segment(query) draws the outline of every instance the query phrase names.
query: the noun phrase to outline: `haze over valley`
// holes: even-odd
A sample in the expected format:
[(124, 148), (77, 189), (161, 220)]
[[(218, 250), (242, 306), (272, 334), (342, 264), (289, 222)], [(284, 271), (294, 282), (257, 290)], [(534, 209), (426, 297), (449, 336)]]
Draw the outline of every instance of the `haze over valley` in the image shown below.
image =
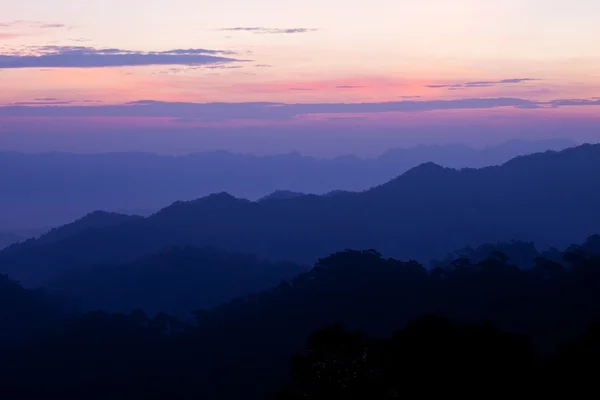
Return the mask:
[(401, 398), (508, 397), (599, 397), (596, 364), (600, 355), (600, 72), (600, 2), (596, 0), (452, 0), (288, 1), (196, 0), (108, 1), (28, 0), (1, 2), (0, 11), (0, 384), (3, 400), (31, 398), (145, 400), (395, 400)]

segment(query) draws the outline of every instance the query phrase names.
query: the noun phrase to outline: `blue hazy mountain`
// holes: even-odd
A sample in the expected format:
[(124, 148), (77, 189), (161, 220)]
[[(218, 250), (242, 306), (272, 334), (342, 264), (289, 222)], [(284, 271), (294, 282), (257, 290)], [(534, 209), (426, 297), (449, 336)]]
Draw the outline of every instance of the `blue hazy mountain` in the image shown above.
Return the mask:
[(286, 260), (310, 265), (319, 257), (348, 248), (376, 249), (389, 256), (424, 261), (443, 257), (448, 253), (463, 246), (512, 240), (531, 241), (544, 248), (580, 242), (600, 229), (600, 145), (583, 145), (558, 152), (547, 152), (518, 157), (500, 166), (459, 170), (428, 163), (422, 164), (383, 184), (361, 192), (322, 196), (314, 195), (297, 196), (278, 201), (252, 201), (221, 192), (190, 201), (179, 201), (146, 218), (137, 217), (119, 224), (85, 230), (43, 245), (43, 236), (31, 246), (15, 245), (0, 252), (0, 270), (28, 285), (38, 284), (64, 270), (78, 266), (127, 264), (168, 246), (210, 246), (229, 251), (253, 254), (275, 261)]
[(126, 214), (148, 215), (178, 200), (190, 200), (218, 192), (227, 192), (237, 197), (255, 200), (277, 191), (300, 193), (322, 194), (334, 191), (359, 191), (381, 184), (422, 163), (431, 162), (447, 167), (456, 168), (470, 167), (475, 168), (501, 164), (516, 156), (548, 150), (558, 150), (573, 146), (574, 142), (567, 140), (552, 140), (536, 142), (513, 141), (479, 150), (460, 144), (416, 147), (390, 150), (376, 158), (364, 159), (353, 156), (345, 156), (329, 159), (306, 157), (296, 153), (268, 156), (257, 156), (215, 152), (194, 154), (178, 157), (141, 153), (76, 154), (57, 153), (37, 154), (0, 153), (0, 181), (3, 185), (0, 200), (0, 231), (61, 225), (99, 209)]

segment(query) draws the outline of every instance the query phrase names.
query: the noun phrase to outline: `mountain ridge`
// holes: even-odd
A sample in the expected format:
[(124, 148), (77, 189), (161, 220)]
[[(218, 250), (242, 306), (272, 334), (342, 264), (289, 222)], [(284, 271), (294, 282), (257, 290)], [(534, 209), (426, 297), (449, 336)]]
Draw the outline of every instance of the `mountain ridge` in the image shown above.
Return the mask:
[(189, 202), (177, 202), (148, 217), (124, 224), (90, 230), (70, 237), (50, 245), (40, 246), (36, 252), (0, 252), (0, 271), (20, 274), (32, 268), (39, 273), (98, 262), (110, 264), (130, 262), (159, 248), (171, 245), (213, 246), (230, 251), (256, 254), (274, 261), (287, 260), (307, 264), (324, 255), (348, 248), (376, 248), (384, 254), (402, 259), (431, 260), (463, 246), (506, 240), (532, 241), (543, 247), (561, 246), (580, 241), (600, 230), (600, 188), (596, 182), (600, 182), (600, 145), (587, 145), (581, 147), (543, 155), (533, 155), (501, 166), (478, 169), (455, 170), (427, 164), (384, 184), (365, 191), (342, 196), (326, 196), (308, 195), (275, 202), (252, 202), (222, 192)]
[(500, 164), (520, 154), (527, 154), (546, 149), (560, 149), (575, 145), (573, 141), (564, 141), (513, 142), (481, 149), (476, 149), (463, 145), (437, 145), (392, 150), (375, 158), (361, 158), (354, 156), (344, 156), (328, 159), (321, 159), (297, 154), (260, 156), (219, 152), (197, 153), (184, 156), (164, 156), (147, 153), (109, 153), (87, 154), (55, 153), (25, 154), (0, 152), (0, 179), (6, 189), (0, 199), (0, 225), (5, 232), (63, 225), (97, 209), (116, 212), (120, 210), (138, 210), (146, 216), (178, 200), (189, 200), (223, 191), (230, 193), (236, 197), (257, 200), (278, 190), (302, 193), (324, 194), (336, 190), (358, 192), (391, 180), (399, 174), (427, 161), (454, 168), (477, 167)]

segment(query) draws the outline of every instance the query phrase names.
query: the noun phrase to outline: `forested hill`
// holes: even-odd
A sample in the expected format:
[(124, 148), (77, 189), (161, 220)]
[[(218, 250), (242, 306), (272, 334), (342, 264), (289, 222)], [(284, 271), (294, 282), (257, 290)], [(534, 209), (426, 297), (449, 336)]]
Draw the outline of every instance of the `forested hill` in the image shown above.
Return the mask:
[(354, 156), (343, 156), (330, 159), (313, 158), (296, 153), (262, 156), (229, 153), (224, 151), (200, 153), (181, 156), (172, 156), (144, 153), (116, 153), (82, 154), (59, 153), (25, 154), (0, 151), (0, 180), (3, 184), (0, 199), (0, 228), (23, 229), (59, 226), (97, 209), (128, 214), (132, 213), (146, 215), (178, 200), (189, 200), (224, 190), (240, 198), (257, 199), (279, 190), (304, 193), (325, 193), (335, 190), (359, 191), (384, 182), (424, 162), (431, 161), (450, 167), (480, 167), (500, 164), (516, 156), (548, 150), (558, 150), (577, 145), (574, 141), (557, 139), (534, 142), (514, 140), (485, 148), (477, 149), (460, 144), (432, 145), (392, 149), (378, 157), (365, 159)]
[[(340, 379), (352, 386), (367, 378), (377, 381), (372, 393), (389, 384), (396, 388), (408, 376), (407, 387), (426, 372), (428, 379), (464, 378), (463, 373), (485, 368), (483, 379), (512, 387), (534, 387), (537, 377), (550, 378), (543, 387), (560, 382), (585, 382), (599, 350), (597, 326), (586, 335), (588, 325), (600, 320), (600, 256), (584, 252), (599, 238), (594, 236), (583, 246), (574, 246), (560, 256), (563, 264), (539, 257), (528, 271), (515, 267), (502, 252), (494, 251), (478, 263), (462, 258), (430, 271), (418, 263), (387, 258), (373, 250), (350, 250), (330, 255), (318, 261), (312, 270), (252, 295), (246, 295), (209, 310), (197, 310), (195, 323), (187, 323), (167, 314), (147, 315), (137, 310), (126, 315), (96, 311), (66, 320), (60, 306), (38, 291), (26, 290), (0, 276), (0, 336), (18, 337), (26, 347), (1, 347), (9, 342), (0, 340), (0, 384), (22, 384), (28, 387), (52, 383), (51, 394), (62, 388), (92, 387), (110, 391), (120, 382), (111, 394), (146, 399), (150, 390), (156, 398), (263, 399), (292, 379), (293, 384), (285, 392), (312, 391), (318, 383), (337, 393), (345, 391)], [(291, 356), (305, 349), (306, 334), (338, 322), (352, 331), (357, 329), (375, 338), (384, 338), (399, 330), (403, 330), (381, 344), (390, 358), (381, 361), (375, 340), (346, 335), (339, 329), (326, 330), (310, 337), (308, 359)], [(432, 314), (455, 320), (455, 325), (437, 319), (413, 320)], [(511, 361), (508, 369), (489, 375), (489, 371)], [(477, 329), (462, 327), (463, 323), (488, 325)], [(319, 393), (290, 398), (320, 399)], [(406, 372), (390, 375), (380, 373), (401, 368)], [(457, 360), (468, 361), (464, 369), (457, 370)], [(353, 375), (354, 368), (369, 375)], [(406, 360), (417, 362), (412, 371)], [(370, 349), (365, 361), (362, 349)], [(429, 369), (421, 362), (429, 359)], [(333, 363), (344, 368), (331, 369)], [(558, 346), (576, 340), (568, 346)]]
[(334, 196), (309, 195), (276, 200), (255, 202), (239, 199), (225, 193), (216, 194), (188, 202), (177, 202), (153, 215), (113, 226), (87, 230), (46, 245), (20, 251), (5, 251), (0, 254), (0, 270), (26, 283), (32, 268), (49, 273), (65, 268), (81, 265), (128, 263), (171, 245), (213, 246), (226, 250), (253, 254), (273, 260), (289, 260), (310, 265), (319, 257), (348, 248), (376, 248), (387, 256), (424, 261), (442, 257), (454, 249), (470, 245), (514, 239), (534, 242), (541, 247), (562, 246), (581, 241), (600, 229), (600, 145), (583, 145), (558, 152), (549, 152), (519, 157), (497, 167), (455, 170), (428, 163), (415, 168), (382, 185), (363, 192)]

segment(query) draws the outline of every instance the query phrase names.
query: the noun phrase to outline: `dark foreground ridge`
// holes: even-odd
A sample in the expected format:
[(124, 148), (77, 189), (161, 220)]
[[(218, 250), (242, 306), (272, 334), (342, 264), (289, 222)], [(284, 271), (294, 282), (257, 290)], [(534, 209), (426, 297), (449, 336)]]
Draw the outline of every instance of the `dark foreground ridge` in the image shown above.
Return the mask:
[(277, 396), (282, 399), (394, 399), (408, 391), (429, 394), (441, 389), (445, 395), (461, 395), (482, 390), (532, 391), (536, 394), (554, 394), (558, 389), (598, 390), (588, 385), (595, 382), (593, 361), (599, 356), (598, 326), (593, 324), (600, 320), (600, 257), (593, 251), (600, 246), (600, 236), (593, 236), (583, 246), (572, 246), (560, 256), (560, 262), (538, 257), (530, 269), (518, 269), (502, 252), (494, 251), (478, 263), (462, 258), (441, 264), (430, 272), (418, 263), (385, 258), (373, 250), (340, 252), (320, 260), (312, 270), (263, 292), (239, 298), (209, 310), (195, 311), (195, 322), (184, 322), (162, 312), (152, 317), (139, 310), (128, 314), (112, 314), (100, 311), (79, 314), (68, 298), (59, 298), (37, 290), (26, 290), (4, 276), (0, 281), (1, 317), (0, 385), (21, 384), (28, 388), (48, 388), (43, 394), (67, 397), (75, 388), (84, 394), (119, 398), (262, 399)]

